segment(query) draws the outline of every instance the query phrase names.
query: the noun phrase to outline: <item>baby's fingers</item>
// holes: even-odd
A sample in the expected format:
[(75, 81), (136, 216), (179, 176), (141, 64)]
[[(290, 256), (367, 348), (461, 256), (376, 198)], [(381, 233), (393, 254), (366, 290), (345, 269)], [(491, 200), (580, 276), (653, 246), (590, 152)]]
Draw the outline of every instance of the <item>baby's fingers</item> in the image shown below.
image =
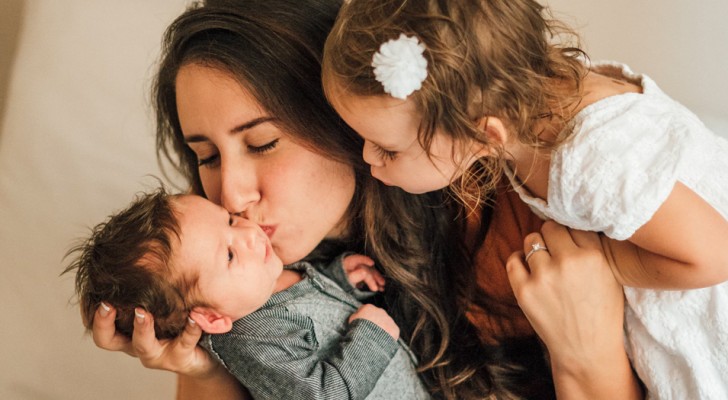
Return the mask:
[(355, 288), (360, 288), (362, 282), (367, 286), (369, 290), (374, 291), (380, 291), (380, 286), (377, 280), (372, 273), (373, 269), (365, 266), (361, 266), (348, 273), (348, 277), (349, 281)]
[(100, 348), (112, 351), (123, 351), (133, 356), (135, 355), (129, 339), (122, 335), (116, 333), (115, 326), (116, 309), (101, 302), (96, 312), (93, 321), (92, 332), (92, 336), (95, 344)]
[(346, 272), (349, 272), (362, 265), (370, 267), (374, 267), (374, 260), (367, 256), (359, 254), (353, 254), (346, 256), (343, 260), (343, 267)]
[(386, 281), (383, 275), (376, 268), (372, 267), (368, 268), (372, 278), (378, 287), (378, 290), (383, 290), (385, 285)]

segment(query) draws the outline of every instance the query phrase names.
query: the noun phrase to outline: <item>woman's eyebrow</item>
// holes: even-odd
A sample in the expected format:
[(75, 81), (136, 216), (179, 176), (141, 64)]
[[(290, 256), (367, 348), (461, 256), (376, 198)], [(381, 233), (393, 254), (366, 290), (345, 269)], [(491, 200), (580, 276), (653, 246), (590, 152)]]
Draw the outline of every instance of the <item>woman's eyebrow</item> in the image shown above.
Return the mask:
[[(230, 133), (234, 134), (242, 132), (253, 128), (258, 125), (277, 119), (269, 116), (265, 116), (263, 117), (259, 117), (237, 126), (230, 130)], [(204, 142), (209, 140), (205, 135), (201, 134), (196, 134), (184, 138), (185, 142), (188, 143)]]
[(258, 125), (274, 120), (276, 118), (268, 116), (256, 118), (248, 122), (238, 126), (232, 129), (229, 133), (238, 133), (252, 128)]

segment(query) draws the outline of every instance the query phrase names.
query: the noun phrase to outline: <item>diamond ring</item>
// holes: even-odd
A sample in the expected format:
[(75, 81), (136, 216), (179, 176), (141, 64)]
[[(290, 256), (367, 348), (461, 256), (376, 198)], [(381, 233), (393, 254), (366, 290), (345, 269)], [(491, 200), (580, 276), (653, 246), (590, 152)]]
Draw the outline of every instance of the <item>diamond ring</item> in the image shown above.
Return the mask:
[(548, 252), (548, 248), (543, 245), (539, 244), (541, 243), (536, 243), (531, 246), (532, 249), (527, 253), (525, 257), (525, 261), (528, 262), (528, 260), (535, 252), (543, 250)]

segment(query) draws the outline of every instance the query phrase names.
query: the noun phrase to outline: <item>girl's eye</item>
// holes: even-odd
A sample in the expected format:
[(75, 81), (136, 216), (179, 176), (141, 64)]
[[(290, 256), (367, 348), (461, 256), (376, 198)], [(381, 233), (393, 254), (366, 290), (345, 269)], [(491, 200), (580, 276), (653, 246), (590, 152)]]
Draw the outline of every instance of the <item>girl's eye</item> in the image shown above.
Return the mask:
[(198, 158), (198, 166), (201, 167), (206, 167), (211, 168), (217, 166), (217, 165), (219, 161), (219, 157), (218, 153), (213, 155), (202, 159)]
[(232, 226), (233, 224), (233, 219), (232, 214), (230, 214), (229, 219), (229, 226)]
[(248, 145), (248, 150), (252, 153), (258, 154), (265, 153), (275, 148), (277, 145), (280, 139), (277, 138), (261, 146), (256, 146)]
[(232, 261), (233, 259), (233, 252), (229, 250), (228, 253), (228, 262)]
[(393, 151), (386, 150), (376, 144), (373, 144), (374, 148), (378, 155), (380, 159), (390, 161), (396, 159), (398, 153)]

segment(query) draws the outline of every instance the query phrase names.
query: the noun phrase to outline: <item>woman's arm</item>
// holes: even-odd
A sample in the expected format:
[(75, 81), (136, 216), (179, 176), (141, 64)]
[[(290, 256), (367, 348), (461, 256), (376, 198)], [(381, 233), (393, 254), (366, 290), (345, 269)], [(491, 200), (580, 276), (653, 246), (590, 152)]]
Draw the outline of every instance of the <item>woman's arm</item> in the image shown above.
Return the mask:
[(641, 384), (632, 371), (623, 343), (623, 325), (624, 299), (622, 289), (614, 277), (603, 253), (597, 234), (570, 230), (553, 222), (545, 222), (540, 232), (528, 235), (524, 242), (524, 251), (531, 251), (532, 245), (538, 243), (547, 247), (547, 251), (535, 251), (529, 258), (527, 267), (523, 260), (523, 252), (516, 252), (509, 259), (507, 265), (508, 276), (519, 304), (534, 328), (549, 350), (556, 392), (559, 399), (643, 399)]
[(138, 313), (144, 317), (135, 319), (133, 336), (131, 340), (116, 332), (114, 322), (117, 311), (112, 307), (105, 308), (100, 305), (94, 318), (92, 332), (94, 341), (99, 348), (114, 351), (122, 351), (139, 358), (143, 365), (148, 368), (167, 370), (178, 373), (177, 399), (188, 399), (211, 398), (226, 400), (250, 399), (250, 397), (242, 386), (218, 363), (214, 362), (206, 351), (197, 345), (202, 333), (201, 329), (195, 324), (188, 324), (183, 333), (174, 340), (157, 340), (154, 333), (153, 315), (138, 309)]
[[(648, 222), (636, 231), (629, 241), (640, 248), (630, 250), (626, 245), (614, 244), (621, 248), (614, 254), (624, 260), (613, 265), (615, 275), (620, 282), (626, 286), (653, 288), (658, 289), (689, 289), (711, 286), (728, 280), (728, 254), (725, 250), (728, 246), (728, 221), (708, 203), (684, 185), (678, 182), (667, 199)], [(627, 256), (631, 257), (631, 261), (626, 261)]]
[(252, 398), (245, 388), (238, 382), (236, 378), (221, 367), (221, 372), (208, 379), (197, 379), (183, 375), (178, 375), (176, 400), (193, 400), (206, 398), (228, 400), (240, 399), (248, 400)]

